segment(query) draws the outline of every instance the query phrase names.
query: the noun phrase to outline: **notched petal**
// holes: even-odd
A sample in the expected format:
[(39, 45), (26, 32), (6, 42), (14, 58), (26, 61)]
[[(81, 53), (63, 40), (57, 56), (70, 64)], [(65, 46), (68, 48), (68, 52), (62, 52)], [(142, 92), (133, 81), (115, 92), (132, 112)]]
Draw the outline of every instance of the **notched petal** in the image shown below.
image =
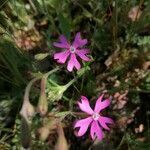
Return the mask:
[(62, 64), (66, 62), (67, 58), (68, 58), (70, 53), (69, 52), (68, 50), (65, 51), (57, 53), (54, 54), (54, 59), (56, 59), (58, 63), (62, 63)]
[(87, 49), (83, 49), (81, 50), (76, 50), (76, 53), (82, 60), (86, 61), (90, 61), (91, 59), (85, 55), (89, 53), (89, 50)]
[(99, 120), (98, 120), (100, 124), (104, 129), (109, 130), (110, 130), (110, 129), (107, 124), (114, 124), (114, 122), (111, 118), (105, 117), (100, 116)]
[(67, 50), (70, 46), (70, 45), (67, 40), (65, 36), (63, 35), (62, 34), (59, 38), (59, 42), (55, 42), (52, 44), (56, 47), (61, 48), (67, 48)]
[(91, 126), (90, 133), (92, 139), (95, 140), (97, 138), (100, 142), (103, 138), (103, 134), (102, 130), (99, 126), (97, 121), (93, 121)]
[(85, 96), (81, 96), (81, 102), (78, 102), (79, 107), (82, 111), (87, 113), (88, 114), (92, 115), (94, 112), (91, 108), (88, 100)]
[(82, 119), (76, 122), (74, 128), (79, 128), (77, 135), (77, 136), (81, 136), (85, 134), (89, 126), (92, 121), (92, 117), (89, 117), (85, 119)]
[(111, 100), (107, 99), (103, 101), (102, 100), (104, 95), (101, 95), (96, 102), (95, 106), (94, 111), (98, 113), (102, 110), (109, 106), (110, 105), (110, 101)]
[(72, 71), (74, 67), (78, 70), (82, 67), (81, 66), (77, 59), (76, 58), (75, 54), (71, 54), (70, 59), (68, 62), (67, 68), (69, 72), (70, 71), (71, 72)]
[(72, 45), (76, 48), (81, 47), (87, 44), (87, 39), (81, 39), (81, 35), (80, 32), (78, 32), (75, 37), (74, 41)]

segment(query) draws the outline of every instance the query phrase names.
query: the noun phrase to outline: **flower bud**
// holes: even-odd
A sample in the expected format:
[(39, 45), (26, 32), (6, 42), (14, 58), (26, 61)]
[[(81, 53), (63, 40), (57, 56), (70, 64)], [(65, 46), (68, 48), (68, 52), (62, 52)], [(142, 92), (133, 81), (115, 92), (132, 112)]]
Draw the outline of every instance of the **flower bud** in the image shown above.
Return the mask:
[(40, 95), (40, 97), (38, 105), (38, 111), (42, 117), (43, 116), (46, 115), (46, 114), (48, 110), (48, 106), (47, 99), (45, 95)]
[(42, 127), (38, 129), (39, 138), (41, 141), (45, 141), (48, 137), (50, 132), (48, 127)]
[(43, 77), (41, 80), (41, 91), (39, 100), (38, 105), (38, 112), (39, 112), (41, 116), (43, 116), (47, 113), (48, 109), (48, 104), (45, 89), (46, 91), (46, 79), (48, 78)]
[(23, 116), (29, 124), (29, 122), (30, 122), (35, 112), (35, 110), (32, 104), (28, 101), (24, 101), (22, 108), (20, 112), (21, 116)]
[(64, 132), (63, 128), (61, 123), (59, 123), (57, 129), (58, 138), (56, 144), (54, 148), (54, 150), (68, 150), (68, 145)]

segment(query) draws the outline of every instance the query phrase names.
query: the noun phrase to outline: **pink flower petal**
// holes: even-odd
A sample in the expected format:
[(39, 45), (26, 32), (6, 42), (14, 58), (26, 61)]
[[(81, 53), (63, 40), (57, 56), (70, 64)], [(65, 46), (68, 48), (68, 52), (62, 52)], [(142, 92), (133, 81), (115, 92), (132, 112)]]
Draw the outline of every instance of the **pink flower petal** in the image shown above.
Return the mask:
[(53, 44), (55, 47), (62, 48), (69, 48), (69, 46), (65, 45), (67, 44), (54, 42)]
[(60, 35), (59, 39), (61, 43), (63, 43), (69, 46), (71, 45), (69, 44), (68, 41), (64, 35)]
[(77, 121), (74, 127), (75, 128), (80, 127), (80, 128), (77, 134), (79, 136), (81, 136), (85, 134), (89, 126), (93, 119), (91, 118), (93, 117), (87, 117), (89, 118), (78, 120), (80, 121)]
[(106, 125), (109, 124), (113, 124), (114, 122), (111, 118), (105, 117), (100, 116), (98, 120), (100, 124), (104, 129), (109, 130), (111, 129)]
[(96, 138), (101, 141), (103, 138), (103, 134), (102, 130), (99, 126), (97, 121), (93, 121), (91, 125), (90, 134), (92, 139), (95, 140), (95, 138)]
[(74, 67), (78, 70), (82, 67), (81, 66), (77, 59), (76, 58), (75, 54), (73, 53), (72, 53), (69, 61), (67, 67), (68, 71), (72, 72), (70, 71), (72, 71)]
[(102, 101), (103, 95), (101, 95), (96, 102), (95, 106), (94, 111), (95, 112), (99, 113), (101, 110), (109, 106), (110, 104), (110, 100), (109, 99)]
[(79, 51), (83, 53), (83, 54), (87, 54), (91, 52), (90, 51), (89, 49), (85, 49), (81, 48), (83, 49), (76, 49), (77, 53)]
[(87, 44), (87, 39), (81, 39), (81, 37), (80, 32), (78, 32), (75, 37), (73, 44), (72, 43), (73, 47), (77, 48), (80, 47), (81, 47)]
[(85, 61), (90, 61), (90, 58), (89, 58), (85, 55), (90, 52), (89, 51), (88, 49), (83, 49), (79, 50), (76, 50), (76, 54), (82, 59)]
[(88, 100), (85, 96), (81, 96), (81, 102), (78, 102), (79, 107), (82, 111), (87, 113), (88, 114), (92, 115), (94, 112), (91, 108)]
[(62, 34), (59, 38), (60, 42), (59, 43), (55, 42), (52, 44), (56, 47), (63, 48), (69, 48), (70, 46), (70, 45), (67, 40), (65, 36), (63, 35)]
[(55, 59), (59, 60), (57, 62), (61, 63), (65, 63), (70, 53), (70, 51), (68, 50), (58, 53), (55, 53), (54, 55), (54, 59)]

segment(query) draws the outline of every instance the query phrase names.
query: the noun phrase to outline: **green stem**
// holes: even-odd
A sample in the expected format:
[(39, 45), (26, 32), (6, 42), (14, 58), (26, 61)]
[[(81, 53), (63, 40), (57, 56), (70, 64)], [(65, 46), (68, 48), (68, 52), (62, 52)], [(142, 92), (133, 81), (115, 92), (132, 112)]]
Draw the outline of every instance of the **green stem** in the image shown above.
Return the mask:
[(38, 12), (33, 2), (31, 1), (33, 0), (28, 0), (32, 8), (37, 15)]
[(54, 80), (49, 79), (50, 82), (55, 86), (60, 86), (58, 84), (53, 81)]
[(32, 79), (27, 86), (25, 90), (24, 98), (24, 102), (30, 101), (29, 100), (29, 95), (32, 84), (41, 78), (41, 76), (38, 77), (33, 79)]
[(116, 149), (117, 150), (119, 150), (124, 142), (126, 136), (124, 135), (126, 134), (124, 134), (121, 140), (121, 141)]
[(0, 6), (0, 10), (6, 3), (10, 0), (8, 0), (4, 1)]
[(78, 78), (75, 78), (69, 82), (65, 85), (66, 89), (72, 85), (77, 79)]
[(118, 11), (117, 13), (118, 2), (119, 1), (115, 0), (115, 13), (114, 20), (115, 18), (114, 29), (114, 49), (116, 49), (117, 36), (117, 32), (118, 28), (117, 30), (118, 26), (117, 28), (118, 20)]
[(59, 68), (56, 68), (50, 71), (45, 74), (35, 78), (30, 81), (25, 90), (24, 98), (24, 102), (27, 101), (29, 101), (29, 95), (31, 87), (33, 84), (35, 82), (43, 77), (46, 78), (51, 74), (59, 70)]
[(48, 72), (44, 75), (46, 78), (51, 74), (59, 70), (59, 67), (56, 68)]

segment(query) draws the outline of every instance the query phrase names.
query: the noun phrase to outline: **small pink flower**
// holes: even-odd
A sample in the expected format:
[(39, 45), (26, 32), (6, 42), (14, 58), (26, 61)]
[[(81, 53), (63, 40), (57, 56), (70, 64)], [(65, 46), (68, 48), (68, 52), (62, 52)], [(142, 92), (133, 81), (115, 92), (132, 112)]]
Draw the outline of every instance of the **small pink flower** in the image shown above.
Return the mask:
[(91, 126), (90, 129), (90, 134), (92, 139), (94, 140), (96, 138), (101, 141), (103, 138), (104, 137), (102, 129), (103, 128), (107, 130), (110, 130), (107, 124), (112, 124), (114, 123), (112, 119), (107, 117), (103, 117), (100, 113), (101, 111), (110, 105), (110, 101), (111, 100), (107, 99), (103, 101), (102, 102), (103, 95), (101, 95), (96, 102), (96, 104), (94, 110), (92, 110), (89, 104), (89, 103), (88, 99), (84, 96), (81, 96), (81, 102), (78, 102), (78, 104), (81, 110), (89, 115), (91, 115), (90, 116), (84, 119), (82, 119), (76, 122), (74, 128), (78, 128), (79, 126), (79, 132), (78, 130), (77, 136), (83, 136), (86, 132), (87, 131), (89, 126)]
[(69, 59), (67, 67), (68, 71), (72, 71), (74, 67), (78, 70), (82, 67), (81, 66), (78, 60), (77, 61), (77, 56), (81, 58), (82, 60), (86, 61), (90, 61), (90, 58), (89, 58), (85, 55), (89, 53), (89, 50), (82, 47), (87, 44), (87, 39), (81, 39), (81, 36), (79, 31), (76, 35), (74, 40), (72, 44), (69, 43), (64, 35), (61, 35), (59, 38), (60, 42), (59, 43), (55, 42), (52, 44), (56, 47), (64, 49), (64, 51), (63, 52), (55, 53), (54, 55), (54, 59), (56, 59), (58, 63), (60, 63), (64, 64), (69, 57)]

